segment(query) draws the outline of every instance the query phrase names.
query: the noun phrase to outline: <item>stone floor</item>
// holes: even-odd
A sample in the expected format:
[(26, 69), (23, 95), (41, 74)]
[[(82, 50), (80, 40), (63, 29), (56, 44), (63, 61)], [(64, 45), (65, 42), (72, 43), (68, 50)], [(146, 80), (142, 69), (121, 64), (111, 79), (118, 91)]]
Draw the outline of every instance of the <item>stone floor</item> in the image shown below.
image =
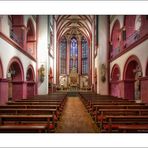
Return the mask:
[(81, 101), (79, 97), (68, 97), (68, 99), (66, 103), (61, 117), (59, 123), (58, 121), (58, 125), (56, 129), (56, 133), (95, 133), (99, 132), (99, 130), (95, 123), (94, 123), (92, 119), (88, 113), (85, 107)]

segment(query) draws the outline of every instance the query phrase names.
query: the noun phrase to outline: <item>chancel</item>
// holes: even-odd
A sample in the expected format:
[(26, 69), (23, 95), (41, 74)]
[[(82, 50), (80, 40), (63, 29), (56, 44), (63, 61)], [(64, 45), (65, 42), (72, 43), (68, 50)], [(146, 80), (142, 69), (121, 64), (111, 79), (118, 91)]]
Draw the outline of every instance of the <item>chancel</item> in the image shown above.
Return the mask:
[(54, 15), (1, 15), (0, 18), (0, 133), (105, 133), (142, 133), (140, 132), (148, 133), (148, 54), (148, 15)]

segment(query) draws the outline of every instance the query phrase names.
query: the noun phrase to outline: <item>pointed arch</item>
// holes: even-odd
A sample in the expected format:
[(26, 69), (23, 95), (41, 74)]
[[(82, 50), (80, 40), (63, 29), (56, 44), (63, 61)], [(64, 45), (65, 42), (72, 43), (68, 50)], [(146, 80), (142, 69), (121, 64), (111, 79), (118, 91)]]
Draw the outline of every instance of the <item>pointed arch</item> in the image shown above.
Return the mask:
[(17, 57), (13, 57), (10, 61), (8, 65), (7, 71), (7, 75), (9, 73), (11, 73), (12, 77), (13, 75), (13, 80), (25, 81), (24, 80), (24, 71), (23, 66), (21, 60)]
[(6, 76), (8, 80), (8, 100), (16, 100), (21, 99), (27, 97), (25, 96), (26, 92), (24, 85), (24, 71), (23, 66), (21, 60), (17, 57), (13, 57), (10, 61), (8, 65), (7, 72), (7, 76)]
[(60, 41), (60, 46), (59, 51), (60, 49), (59, 54), (60, 57), (59, 66), (60, 64), (59, 68), (60, 74), (66, 74), (66, 70), (67, 66), (66, 67), (67, 63), (66, 65), (67, 61), (67, 40), (65, 36), (63, 36)]
[(114, 81), (118, 81), (120, 78), (120, 68), (118, 64), (115, 64), (112, 69), (111, 76), (111, 80)]
[[(124, 87), (124, 97), (127, 99), (132, 100), (136, 99), (136, 97), (137, 89), (136, 91), (137, 83), (135, 82), (138, 82), (139, 84), (138, 77), (136, 78), (137, 73), (136, 70), (138, 66), (139, 68), (139, 69), (141, 72), (142, 73), (142, 67), (140, 61), (137, 56), (133, 55), (131, 56), (127, 59), (127, 60), (125, 64), (123, 73)], [(140, 88), (140, 86), (137, 87)], [(141, 91), (139, 90), (138, 90), (139, 92)], [(142, 76), (142, 74), (140, 75)]]
[(112, 96), (121, 97), (121, 93), (119, 81), (120, 79), (120, 68), (118, 64), (115, 64), (112, 69), (111, 74), (111, 81), (110, 86), (111, 84), (110, 91)]
[(130, 37), (134, 32), (135, 30), (135, 23), (136, 15), (126, 15), (124, 18), (124, 24), (126, 31), (126, 38)]
[(119, 53), (120, 49), (120, 38), (121, 34), (120, 27), (120, 23), (118, 19), (114, 22), (114, 23), (111, 35), (111, 42), (112, 48), (110, 52), (111, 57), (113, 57), (117, 55)]
[(30, 64), (27, 69), (26, 78), (27, 81), (34, 81), (35, 79), (35, 74), (33, 66)]
[(30, 98), (34, 96), (35, 94), (35, 80), (34, 82), (35, 78), (35, 75), (33, 66), (30, 64), (27, 69), (26, 79), (27, 83), (27, 98)]
[(74, 66), (75, 68), (78, 73), (78, 41), (76, 37), (72, 37), (70, 43), (70, 72)]
[(88, 68), (89, 64), (89, 47), (87, 39), (83, 36), (81, 39), (82, 54), (81, 58), (82, 66), (81, 64), (82, 70), (82, 74), (88, 74), (88, 72), (89, 66)]
[(36, 35), (34, 26), (31, 18), (29, 18), (27, 24), (27, 52), (35, 57), (36, 55)]
[(124, 80), (131, 79), (129, 80), (134, 79), (134, 75), (135, 77), (133, 70), (137, 67), (135, 66), (139, 65), (142, 72), (142, 68), (141, 63), (139, 59), (136, 55), (131, 55), (127, 60), (124, 67), (123, 76), (123, 78)]

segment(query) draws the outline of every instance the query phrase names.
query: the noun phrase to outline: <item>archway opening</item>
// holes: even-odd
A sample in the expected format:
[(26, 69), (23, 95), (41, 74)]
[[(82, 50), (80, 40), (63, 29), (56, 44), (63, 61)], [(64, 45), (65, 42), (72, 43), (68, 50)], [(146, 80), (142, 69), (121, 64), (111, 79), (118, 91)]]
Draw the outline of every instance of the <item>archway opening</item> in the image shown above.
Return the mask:
[(134, 59), (133, 59), (129, 61), (126, 66), (125, 71), (125, 96), (126, 99), (133, 100), (140, 99), (140, 85), (139, 76), (140, 78), (142, 74), (141, 70), (141, 66), (138, 60)]
[(18, 59), (12, 59), (9, 65), (8, 72), (7, 71), (8, 87), (8, 100), (12, 101), (13, 100), (22, 99), (23, 97), (23, 75), (24, 77), (23, 72), (23, 70), (22, 65)]
[(112, 68), (111, 79), (111, 95), (114, 96), (120, 97), (120, 91), (119, 82), (120, 74), (120, 70), (118, 65), (114, 65), (113, 70)]
[(27, 72), (26, 76), (27, 86), (27, 98), (30, 98), (34, 96), (35, 94), (35, 88), (34, 75), (34, 71), (32, 66), (29, 66)]
[(49, 93), (53, 92), (53, 71), (51, 67), (50, 66), (49, 73), (49, 84), (48, 89), (49, 87)]
[(110, 52), (110, 57), (112, 58), (117, 55), (120, 51), (120, 35), (121, 37), (120, 33), (121, 35), (120, 28), (120, 24), (118, 20), (117, 20), (114, 25), (113, 28), (111, 38), (112, 48)]
[(36, 56), (36, 49), (35, 51), (36, 47), (35, 32), (34, 26), (32, 21), (30, 18), (27, 23), (27, 52), (34, 57)]

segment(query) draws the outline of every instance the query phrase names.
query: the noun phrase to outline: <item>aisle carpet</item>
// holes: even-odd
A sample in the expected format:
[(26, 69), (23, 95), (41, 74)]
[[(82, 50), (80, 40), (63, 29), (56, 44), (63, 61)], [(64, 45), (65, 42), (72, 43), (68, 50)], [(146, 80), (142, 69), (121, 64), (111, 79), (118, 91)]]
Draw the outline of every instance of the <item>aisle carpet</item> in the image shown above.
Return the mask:
[(94, 122), (91, 118), (91, 117), (88, 113), (85, 107), (81, 101), (79, 97), (68, 97), (68, 99), (66, 103), (61, 117), (59, 123), (58, 121), (58, 125), (56, 129), (56, 133), (95, 133), (100, 131)]

